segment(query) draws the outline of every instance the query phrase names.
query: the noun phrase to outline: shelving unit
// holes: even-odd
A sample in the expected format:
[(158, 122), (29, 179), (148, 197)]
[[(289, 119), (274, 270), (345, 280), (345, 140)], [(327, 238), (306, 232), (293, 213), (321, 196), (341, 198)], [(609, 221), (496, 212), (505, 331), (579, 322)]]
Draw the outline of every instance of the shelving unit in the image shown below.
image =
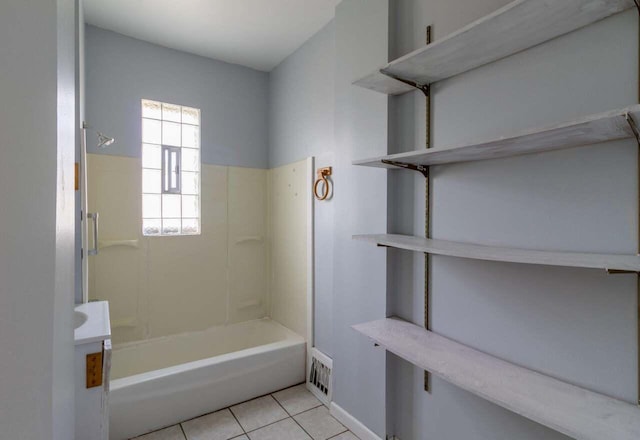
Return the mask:
[(443, 80), (522, 51), (578, 29), (635, 6), (634, 0), (565, 0), (552, 2), (539, 0), (516, 0), (491, 14), (434, 43), (410, 53), (358, 80), (353, 84), (383, 93), (394, 95), (403, 94), (435, 82)]
[(586, 146), (604, 142), (636, 137), (637, 133), (636, 121), (640, 121), (640, 104), (593, 115), (564, 123), (526, 131), (513, 135), (479, 143), (458, 145), (409, 152), (355, 161), (353, 165), (388, 168), (406, 167), (406, 165), (425, 166), (494, 159), (536, 153)]
[[(631, 404), (587, 390), (499, 359), (435, 334), (429, 328), (429, 289), (430, 269), (428, 255), (433, 254), (492, 261), (599, 269), (614, 273), (640, 274), (640, 256), (529, 250), (430, 239), (430, 166), (500, 158), (573, 148), (635, 137), (640, 148), (640, 104), (481, 142), (431, 148), (431, 84), (515, 54), (633, 7), (640, 11), (640, 0), (516, 0), (497, 11), (432, 44), (431, 31), (427, 29), (427, 45), (382, 67), (353, 83), (358, 86), (391, 95), (398, 95), (419, 89), (426, 97), (426, 150), (415, 151), (355, 161), (354, 165), (394, 169), (401, 168), (422, 172), (426, 182), (425, 238), (390, 234), (357, 235), (352, 238), (383, 246), (425, 253), (425, 328), (397, 319), (384, 319), (354, 326), (355, 330), (372, 339), (387, 350), (457, 386), (516, 413), (575, 438), (625, 440), (640, 439), (640, 409)], [(640, 305), (640, 276), (637, 295)], [(637, 176), (640, 183), (640, 162)]]
[(441, 240), (430, 239), (412, 236), (388, 234), (381, 234), (377, 235), (356, 235), (352, 238), (356, 240), (365, 241), (388, 247), (432, 254), (482, 260), (554, 266), (601, 269), (616, 273), (623, 272), (640, 273), (640, 256), (634, 255), (564, 252), (556, 252), (489, 246)]
[(389, 318), (353, 326), (355, 330), (368, 337), (387, 350), (421, 368), (429, 371), (446, 381), (520, 415), (574, 438), (585, 440), (636, 440), (640, 438), (640, 409), (625, 402), (587, 390), (499, 359), (443, 337), (410, 323), (397, 319)]

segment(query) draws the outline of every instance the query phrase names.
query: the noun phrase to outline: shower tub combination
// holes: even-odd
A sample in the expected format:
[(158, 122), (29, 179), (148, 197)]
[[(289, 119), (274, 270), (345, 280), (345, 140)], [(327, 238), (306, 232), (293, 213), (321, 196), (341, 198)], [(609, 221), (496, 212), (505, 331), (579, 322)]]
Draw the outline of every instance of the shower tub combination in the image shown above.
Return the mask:
[(216, 327), (202, 331), (124, 344), (114, 347), (112, 358), (111, 383), (109, 399), (110, 421), (110, 440), (124, 440), (247, 400), (304, 382), (305, 378), (306, 344), (304, 338), (270, 319), (252, 321)]

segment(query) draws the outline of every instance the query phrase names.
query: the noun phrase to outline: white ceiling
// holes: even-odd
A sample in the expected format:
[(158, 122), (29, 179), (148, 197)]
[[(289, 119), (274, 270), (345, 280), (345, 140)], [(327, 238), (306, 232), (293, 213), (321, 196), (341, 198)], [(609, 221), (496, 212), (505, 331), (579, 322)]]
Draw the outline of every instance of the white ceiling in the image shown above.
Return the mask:
[(87, 23), (139, 39), (175, 49), (246, 66), (263, 71), (270, 71), (334, 17), (335, 7), (341, 0), (121, 0), (84, 0), (85, 14)]

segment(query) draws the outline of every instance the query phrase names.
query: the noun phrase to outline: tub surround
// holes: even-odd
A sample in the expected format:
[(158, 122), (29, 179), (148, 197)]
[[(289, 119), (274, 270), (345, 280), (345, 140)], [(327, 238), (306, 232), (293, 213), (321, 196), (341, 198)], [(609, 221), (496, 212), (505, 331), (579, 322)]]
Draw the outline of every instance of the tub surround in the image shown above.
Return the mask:
[[(114, 345), (189, 332), (198, 332), (216, 326), (254, 320), (269, 316), (307, 338), (308, 228), (310, 194), (307, 190), (309, 175), (307, 159), (270, 170), (201, 164), (201, 234), (197, 236), (149, 237), (142, 235), (141, 159), (112, 155), (88, 154), (89, 212), (99, 212), (102, 242), (100, 254), (89, 259), (90, 299), (104, 299), (110, 302)], [(110, 243), (127, 243), (136, 240), (137, 246), (105, 246)]]
[[(110, 300), (114, 344), (150, 339), (192, 331), (201, 331), (214, 326), (262, 318), (268, 315), (266, 241), (238, 242), (244, 236), (267, 237), (266, 194), (267, 170), (231, 167), (202, 164), (201, 169), (201, 234), (197, 236), (149, 237), (142, 235), (141, 168), (140, 159), (114, 155), (88, 154), (89, 212), (100, 212), (101, 239), (106, 240), (138, 240), (138, 247), (118, 246), (106, 247), (89, 260), (89, 298)], [(229, 185), (240, 181), (243, 185)]]
[(308, 266), (309, 258), (308, 250), (311, 245), (308, 241), (308, 222), (311, 191), (308, 187), (310, 179), (307, 160), (303, 160), (268, 170), (268, 188), (269, 260), (270, 272), (269, 283), (270, 317), (309, 340), (311, 331), (306, 327), (313, 317), (308, 316), (307, 285), (310, 270)]
[(109, 399), (111, 439), (124, 439), (215, 410), (304, 381), (308, 334), (308, 266), (310, 202), (310, 159), (269, 170), (201, 164), (201, 234), (196, 236), (143, 237), (141, 225), (141, 159), (114, 155), (88, 154), (89, 211), (100, 212), (102, 243), (127, 243), (137, 239), (138, 246), (103, 246), (99, 255), (90, 259), (90, 297), (110, 300), (114, 334), (113, 377)]

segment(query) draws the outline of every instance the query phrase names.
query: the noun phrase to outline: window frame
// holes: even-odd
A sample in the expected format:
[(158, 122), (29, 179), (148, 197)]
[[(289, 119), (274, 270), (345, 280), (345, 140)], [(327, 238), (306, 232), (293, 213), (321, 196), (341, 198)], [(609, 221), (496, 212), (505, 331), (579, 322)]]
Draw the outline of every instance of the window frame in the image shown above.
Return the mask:
[[(182, 180), (181, 167), (182, 147), (163, 145), (161, 145), (162, 162), (161, 165), (161, 186), (162, 194), (178, 194), (182, 195)], [(173, 184), (175, 179), (175, 184)]]
[(174, 104), (148, 99), (141, 99), (141, 126), (142, 180), (141, 203), (142, 207), (141, 224), (143, 237), (197, 236), (202, 234), (202, 200), (201, 189), (202, 171), (201, 148), (201, 109), (193, 107)]

